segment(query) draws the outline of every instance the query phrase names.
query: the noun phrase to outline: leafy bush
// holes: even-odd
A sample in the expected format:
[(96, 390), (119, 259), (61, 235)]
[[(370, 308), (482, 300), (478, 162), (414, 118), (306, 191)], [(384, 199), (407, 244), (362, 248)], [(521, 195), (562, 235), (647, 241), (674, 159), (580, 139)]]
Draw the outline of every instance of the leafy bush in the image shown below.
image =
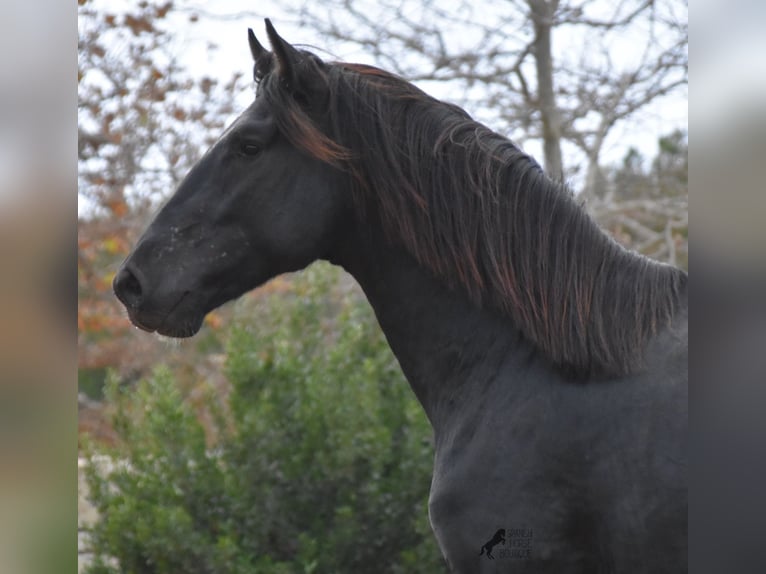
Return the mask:
[(231, 389), (226, 399), (211, 391), (205, 403), (207, 426), (203, 426), (193, 405), (183, 397), (169, 372), (162, 369), (130, 391), (120, 390), (116, 380), (109, 383), (108, 396), (114, 408), (113, 422), (122, 442), (109, 453), (113, 468), (107, 472), (92, 454), (87, 477), (92, 499), (101, 517), (89, 535), (95, 558), (88, 573), (291, 573), (295, 572), (412, 573), (443, 572), (444, 567), (427, 521), (427, 500), (432, 464), (431, 429), (389, 350), (368, 305), (355, 293), (341, 292), (338, 272), (326, 265), (315, 265), (294, 281), (292, 291), (259, 299), (245, 321), (233, 329), (228, 342), (226, 370)]

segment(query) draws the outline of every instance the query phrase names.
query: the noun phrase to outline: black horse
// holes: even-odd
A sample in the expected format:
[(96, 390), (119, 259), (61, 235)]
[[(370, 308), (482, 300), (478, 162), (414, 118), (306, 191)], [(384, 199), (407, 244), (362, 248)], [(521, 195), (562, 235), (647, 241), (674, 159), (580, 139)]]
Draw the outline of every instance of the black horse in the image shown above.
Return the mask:
[[(503, 137), (471, 119), (461, 108), (433, 99), (403, 79), (370, 66), (327, 62), (282, 40), (266, 20), (272, 51), (265, 50), (249, 30), (257, 87), (255, 101), (204, 155), (153, 221), (115, 277), (114, 289), (136, 326), (175, 338), (196, 334), (206, 313), (277, 276), (323, 258), (346, 269), (361, 284), (399, 361), (435, 432), (435, 458), (430, 500), (430, 522), (449, 566), (456, 572), (603, 573), (678, 573), (686, 570), (687, 510), (686, 449), (687, 409), (687, 275), (682, 271), (627, 251), (601, 232), (566, 189), (546, 177), (538, 164)], [(476, 550), (497, 525), (534, 531), (534, 545), (525, 561), (481, 559)]]

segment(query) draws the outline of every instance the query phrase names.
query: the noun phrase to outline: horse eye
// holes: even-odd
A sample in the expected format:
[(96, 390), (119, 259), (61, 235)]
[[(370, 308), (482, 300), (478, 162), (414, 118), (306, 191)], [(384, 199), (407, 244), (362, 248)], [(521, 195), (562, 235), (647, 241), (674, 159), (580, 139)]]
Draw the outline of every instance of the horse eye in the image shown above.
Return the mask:
[(246, 155), (254, 155), (258, 154), (261, 150), (260, 146), (256, 144), (250, 143), (243, 143), (241, 146), (241, 152)]

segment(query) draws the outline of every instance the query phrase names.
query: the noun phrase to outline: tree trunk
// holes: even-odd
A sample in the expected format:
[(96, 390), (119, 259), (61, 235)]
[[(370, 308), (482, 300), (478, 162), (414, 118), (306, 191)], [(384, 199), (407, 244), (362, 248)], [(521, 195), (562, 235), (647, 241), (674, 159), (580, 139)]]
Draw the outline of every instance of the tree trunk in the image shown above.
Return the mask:
[(563, 165), (560, 142), (561, 138), (561, 121), (555, 98), (553, 79), (553, 64), (551, 44), (551, 34), (553, 22), (553, 16), (558, 6), (559, 0), (528, 0), (535, 32), (534, 51), (538, 88), (538, 96), (543, 132), (544, 162), (546, 171), (550, 177), (559, 180), (563, 180)]
[(589, 154), (588, 159), (588, 165), (585, 184), (581, 194), (581, 199), (587, 201), (597, 199), (604, 199), (606, 194), (606, 179), (599, 163), (599, 156), (600, 146), (597, 150)]

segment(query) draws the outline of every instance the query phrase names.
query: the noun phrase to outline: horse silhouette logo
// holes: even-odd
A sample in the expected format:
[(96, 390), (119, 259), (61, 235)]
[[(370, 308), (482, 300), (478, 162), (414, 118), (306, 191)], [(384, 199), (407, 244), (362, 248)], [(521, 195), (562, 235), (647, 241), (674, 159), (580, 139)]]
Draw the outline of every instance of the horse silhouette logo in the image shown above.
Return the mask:
[(506, 539), (505, 537), (506, 531), (504, 528), (499, 528), (495, 533), (492, 538), (485, 543), (481, 548), (479, 556), (483, 555), (486, 552), (487, 559), (495, 559), (492, 554), (492, 550), (497, 544), (501, 544), (505, 545)]

